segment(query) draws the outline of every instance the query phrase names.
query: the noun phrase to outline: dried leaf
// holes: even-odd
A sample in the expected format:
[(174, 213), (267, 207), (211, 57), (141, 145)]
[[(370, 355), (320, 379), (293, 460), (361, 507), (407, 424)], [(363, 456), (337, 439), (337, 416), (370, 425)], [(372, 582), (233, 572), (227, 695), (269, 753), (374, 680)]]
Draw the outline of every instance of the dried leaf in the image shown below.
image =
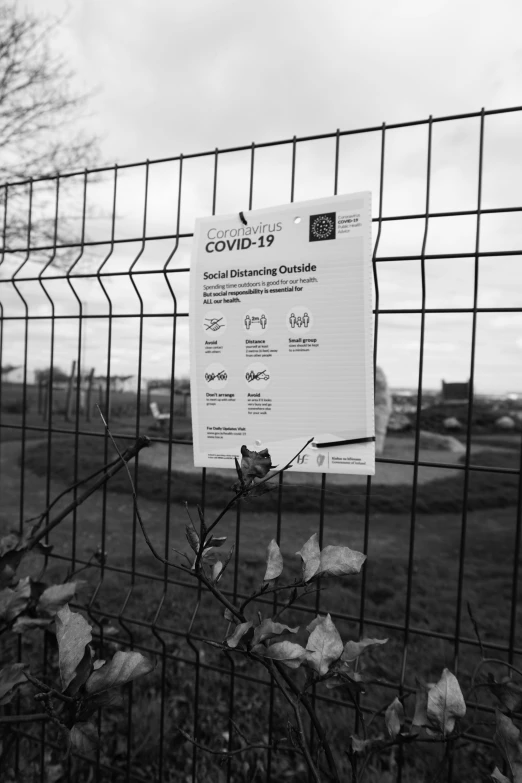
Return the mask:
[(34, 598), (34, 584), (42, 573), (43, 573), (46, 561), (45, 556), (35, 548), (32, 551), (24, 550), (16, 552), (22, 555), (16, 571), (18, 578), (30, 577), (33, 581), (32, 588), (32, 598)]
[(241, 471), (243, 479), (248, 487), (255, 478), (261, 479), (265, 477), (272, 468), (271, 459), (268, 449), (264, 449), (260, 452), (250, 451), (244, 444), (241, 448)]
[(310, 581), (317, 571), (320, 564), (320, 550), (318, 538), (318, 534), (314, 533), (296, 554), (301, 556), (302, 562), (302, 575), (304, 582)]
[(279, 635), (285, 632), (297, 633), (300, 627), (292, 628), (287, 625), (276, 622), (269, 618), (262, 620), (260, 625), (255, 628), (252, 643), (255, 645)]
[(89, 698), (88, 703), (98, 708), (101, 707), (122, 707), (124, 704), (124, 699), (122, 693), (119, 691), (104, 691)]
[(15, 633), (23, 634), (26, 631), (38, 628), (45, 628), (50, 626), (53, 621), (53, 618), (33, 618), (26, 616), (18, 616), (11, 629)]
[(97, 731), (95, 727), (92, 723), (84, 722), (79, 722), (74, 725), (70, 731), (69, 736), (70, 747), (76, 750), (81, 754), (89, 756), (94, 755), (98, 745), (99, 739)]
[(10, 622), (25, 610), (29, 602), (31, 595), (31, 581), (29, 577), (20, 580), (14, 589), (6, 588), (0, 592), (0, 618), (6, 622)]
[(92, 717), (93, 717), (99, 708), (116, 707), (124, 707), (124, 699), (120, 690), (108, 690), (88, 697), (82, 701), (82, 706), (76, 717), (78, 722), (88, 721)]
[(212, 581), (216, 584), (218, 583), (222, 575), (223, 571), (223, 564), (221, 561), (217, 561), (212, 568)]
[(343, 651), (343, 645), (340, 635), (333, 622), (329, 614), (317, 623), (309, 637), (306, 647), (308, 654), (306, 663), (317, 672), (321, 676), (327, 674), (329, 668), (332, 663), (340, 658)]
[(364, 554), (343, 546), (327, 546), (321, 551), (319, 568), (315, 575), (316, 577), (323, 576), (345, 576), (359, 573), (366, 558)]
[(227, 608), (225, 608), (223, 618), (232, 623), (236, 619), (233, 613)]
[(27, 680), (23, 673), (28, 665), (21, 663), (15, 663), (4, 666), (0, 670), (0, 706), (9, 703), (13, 697), (18, 686), (27, 682)]
[(364, 739), (360, 738), (355, 735), (351, 735), (352, 746), (352, 750), (356, 753), (365, 753), (368, 748), (374, 744), (374, 739)]
[(199, 549), (199, 537), (197, 533), (192, 525), (185, 525), (186, 536), (189, 544), (193, 551), (197, 554)]
[(235, 549), (234, 545), (233, 544), (230, 550), (225, 559), (223, 566), (222, 572), (223, 574), (228, 565), (231, 559)]
[(400, 732), (402, 724), (404, 723), (404, 708), (397, 696), (385, 711), (385, 724), (391, 738), (395, 739)]
[(418, 679), (417, 681), (415, 708), (414, 716), (412, 722), (411, 733), (418, 733), (413, 727), (426, 727), (428, 723), (427, 707), (428, 701), (428, 689)]
[(72, 681), (76, 675), (76, 669), (84, 657), (86, 645), (92, 641), (91, 627), (81, 614), (70, 611), (66, 604), (57, 614), (55, 619), (59, 656), (59, 666), (63, 689), (65, 690)]
[(490, 776), (492, 780), (497, 781), (497, 783), (511, 783), (509, 779), (501, 773), (497, 766), (494, 770)]
[(88, 694), (99, 693), (113, 687), (117, 687), (122, 686), (134, 680), (138, 677), (150, 673), (154, 668), (154, 664), (148, 659), (140, 653), (135, 651), (130, 652), (118, 651), (109, 663), (105, 663), (104, 665), (92, 672), (85, 685), (85, 689)]
[(238, 481), (237, 490), (241, 489), (242, 491), (244, 488), (244, 480), (240, 465), (236, 457), (234, 457), (235, 466), (237, 475), (238, 477)]
[(345, 644), (341, 659), (348, 662), (354, 661), (368, 648), (377, 645), (381, 645), (387, 643), (388, 639), (378, 639), (365, 637), (357, 642), (353, 641), (349, 641)]
[(63, 780), (65, 776), (65, 767), (61, 764), (50, 764), (46, 763), (45, 768), (46, 772), (45, 783), (58, 783), (58, 781)]
[(204, 518), (204, 514), (202, 509), (200, 505), (196, 506), (200, 520), (201, 530), (201, 534), (203, 538), (204, 541), (205, 538), (207, 533), (207, 529)]
[(10, 533), (0, 538), (0, 557), (1, 557), (8, 552), (16, 549), (20, 540), (19, 536), (14, 533)]
[(226, 536), (220, 537), (215, 537), (211, 536), (209, 541), (205, 544), (205, 549), (209, 548), (210, 547), (216, 548), (220, 547), (226, 542), (227, 538)]
[(493, 738), (495, 743), (502, 753), (508, 764), (515, 783), (522, 783), (522, 743), (520, 740), (520, 731), (509, 717), (496, 710), (496, 730)]
[(0, 558), (0, 587), (11, 585), (13, 581), (20, 563), (24, 555), (24, 551), (15, 550), (11, 550)]
[(321, 624), (324, 620), (326, 616), (327, 615), (318, 615), (306, 626), (306, 630), (310, 633), (315, 629), (317, 625)]
[(247, 621), (247, 622), (238, 624), (235, 629), (233, 634), (225, 640), (228, 647), (232, 648), (236, 648), (238, 644), (241, 640), (244, 635), (251, 629), (253, 624), (252, 621)]
[(266, 571), (263, 579), (265, 582), (278, 578), (282, 572), (283, 568), (283, 559), (278, 545), (274, 538), (269, 543), (267, 550), (267, 561)]
[(277, 486), (271, 486), (267, 483), (259, 483), (252, 485), (249, 489), (248, 494), (245, 498), (245, 500), (250, 500), (248, 499), (259, 497), (269, 492), (277, 491)]
[(466, 706), (464, 700), (457, 678), (445, 667), (438, 683), (431, 687), (428, 692), (427, 705), (427, 715), (429, 722), (436, 725), (442, 732), (445, 736), (453, 731), (456, 718), (464, 717), (466, 713)]
[(66, 689), (65, 693), (70, 696), (77, 694), (80, 688), (85, 684), (93, 669), (93, 665), (92, 661), (94, 653), (89, 645), (86, 645), (84, 655), (81, 661), (76, 668), (75, 676)]
[(252, 649), (252, 651), (269, 658), (279, 661), (289, 668), (297, 669), (307, 657), (308, 653), (301, 645), (288, 641), (276, 642), (267, 647), (261, 644)]
[(76, 593), (79, 586), (85, 583), (76, 581), (58, 585), (52, 585), (45, 590), (40, 597), (37, 606), (37, 610), (52, 616), (56, 614), (61, 608), (73, 598)]
[[(354, 694), (352, 695), (365, 693), (365, 688), (364, 683), (366, 680), (366, 676), (352, 670), (348, 670), (346, 671), (342, 669), (334, 670), (331, 667), (329, 673), (334, 675), (325, 681), (325, 685), (328, 690), (345, 686)], [(343, 664), (343, 666), (348, 666), (348, 664)]]
[(496, 682), (491, 674), (488, 676), (490, 689), (503, 706), (508, 710), (512, 712), (518, 712), (522, 704), (522, 686), (508, 677), (503, 678), (500, 682)]

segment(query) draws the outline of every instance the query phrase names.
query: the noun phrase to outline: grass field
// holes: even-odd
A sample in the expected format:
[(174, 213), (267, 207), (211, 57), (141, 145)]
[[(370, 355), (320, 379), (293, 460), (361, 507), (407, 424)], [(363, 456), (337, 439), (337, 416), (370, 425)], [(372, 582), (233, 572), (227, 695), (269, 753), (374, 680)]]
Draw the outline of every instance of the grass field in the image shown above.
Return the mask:
[[(139, 474), (139, 490), (142, 497), (159, 502), (168, 500), (194, 503), (199, 502), (201, 490), (201, 473), (190, 469), (174, 474), (169, 488), (166, 470), (159, 470), (147, 464), (141, 464)], [(470, 472), (467, 510), (516, 506), (518, 494), (518, 475), (490, 472)], [(419, 512), (430, 514), (461, 511), (463, 506), (465, 471), (448, 471), (446, 477), (420, 483), (417, 490), (416, 507)], [(47, 443), (43, 441), (27, 449), (26, 466), (37, 475), (45, 476), (49, 470), (52, 476), (70, 484), (75, 478), (74, 438), (54, 435), (52, 443), (51, 458), (49, 463)], [(381, 513), (398, 514), (406, 512), (411, 506), (413, 470), (411, 466), (403, 466), (401, 483), (391, 484), (379, 483), (378, 477), (371, 482), (371, 511)], [(366, 482), (363, 477), (358, 484), (326, 483), (325, 507), (331, 512), (364, 514), (366, 506)], [(317, 476), (310, 476), (310, 483), (305, 485), (289, 472), (285, 475), (285, 490), (282, 495), (282, 508), (286, 511), (306, 511), (319, 508), (321, 501), (321, 487)], [(81, 436), (78, 457), (78, 476), (90, 475), (103, 464), (103, 439)], [(218, 507), (226, 503), (229, 496), (229, 486), (235, 480), (231, 471), (225, 479), (220, 472), (207, 470), (206, 497), (208, 504)], [(472, 461), (484, 466), (518, 469), (520, 460), (516, 450), (480, 451)], [(278, 501), (277, 482), (275, 490), (257, 501), (257, 507), (269, 511), (275, 511)], [(111, 491), (128, 494), (128, 480), (122, 471), (111, 481)], [(129, 443), (121, 441), (120, 448), (125, 448)], [(444, 461), (445, 455), (442, 451), (439, 460)], [(431, 468), (420, 468), (428, 474)]]
[[(190, 769), (192, 751), (176, 731), (176, 724), (190, 731), (195, 714), (194, 653), (184, 638), (196, 600), (195, 588), (169, 584), (164, 598), (163, 568), (152, 558), (137, 528), (124, 472), (113, 480), (105, 501), (101, 492), (89, 499), (52, 537), (56, 555), (86, 560), (104, 538), (108, 567), (101, 582), (99, 569), (87, 569), (82, 601), (88, 604), (98, 589), (89, 611), (98, 622), (104, 617), (124, 643), (141, 644), (159, 652), (162, 648), (150, 627), (155, 618), (169, 658), (164, 672), (160, 669), (134, 687), (132, 769), (152, 779), (157, 765), (162, 674), (167, 687), (165, 747), (172, 781), (184, 780)], [(437, 680), (444, 665), (454, 669), (452, 641), (422, 636), (424, 630), (451, 635), (455, 634), (462, 519), (457, 502), (460, 478), (437, 480), (418, 489), (425, 505), (419, 505), (415, 521), (410, 613), (411, 632), (408, 644), (406, 684), (413, 686), (415, 674)], [(464, 606), (468, 600), (474, 608), (485, 645), (505, 644), (509, 637), (516, 524), (516, 478), (483, 474), (472, 486), (464, 552), (462, 636), (473, 639), (473, 630)], [(402, 661), (404, 634), (389, 625), (404, 626), (407, 610), (408, 566), (412, 527), (410, 486), (372, 487), (366, 584), (364, 634), (389, 638), (389, 643), (369, 656), (368, 670), (373, 676), (397, 682)], [(158, 550), (174, 558), (172, 547), (186, 549), (184, 498), (193, 503), (200, 498), (200, 477), (174, 477), (170, 508), (166, 506), (166, 474), (143, 465), (138, 471), (141, 515)], [(239, 516), (232, 510), (219, 527), (238, 546), (236, 590), (244, 594), (262, 580), (265, 544), (278, 533), (275, 497), (261, 504), (245, 504)], [(319, 526), (320, 494), (300, 486), (290, 497), (283, 491), (281, 546), (290, 577), (297, 572), (299, 559), (293, 554)], [(221, 748), (220, 733), (227, 730), (230, 676), (200, 669), (198, 727), (202, 743)], [(344, 544), (356, 549), (364, 549), (364, 499), (357, 495), (327, 495), (324, 507), (324, 544)], [(239, 677), (256, 673), (239, 660), (234, 685), (235, 718), (254, 740), (265, 732), (269, 703), (267, 691)], [(20, 492), (19, 442), (12, 441), (0, 447), (0, 533), (18, 523)], [(42, 510), (46, 501), (47, 444), (27, 444), (24, 519)], [(319, 609), (359, 618), (362, 580), (361, 575), (320, 596)], [(455, 781), (487, 781), (494, 755), (473, 742), (457, 754)], [(341, 751), (353, 729), (353, 711), (339, 705), (323, 704), (320, 713), (338, 749), (338, 759), (347, 776), (347, 763)], [(126, 759), (126, 717), (122, 711), (108, 710), (104, 720), (108, 723), (103, 756), (117, 765)], [(63, 489), (72, 478), (71, 439), (55, 437), (50, 466), (52, 496)], [(227, 624), (205, 596), (192, 633), (211, 638), (223, 638)], [(431, 755), (423, 759), (411, 748), (403, 781), (430, 781), (439, 761)], [(99, 439), (81, 439), (79, 475), (100, 467)], [(233, 781), (250, 781), (266, 761), (262, 752), (251, 752), (248, 771), (239, 761), (233, 761)], [(295, 759), (275, 763), (273, 781), (306, 781)], [(214, 758), (199, 753), (199, 781), (227, 780)], [(458, 669), (465, 687), (478, 654), (475, 646), (462, 644)], [(208, 472), (207, 507), (214, 507), (229, 495), (225, 484)], [(395, 694), (382, 686), (373, 686), (363, 702), (368, 708), (380, 706)], [(199, 644), (201, 662), (230, 670), (230, 663), (210, 648)], [(370, 781), (392, 781), (394, 761), (387, 757), (371, 772)], [(344, 639), (359, 637), (359, 622), (349, 619), (335, 621)], [(312, 602), (310, 614), (304, 608), (287, 613), (287, 623), (305, 625), (318, 607)], [(285, 708), (274, 701), (275, 730), (285, 731)], [(64, 578), (67, 566), (63, 561), (51, 559), (48, 573)], [(515, 646), (522, 647), (521, 611), (516, 607)], [(234, 568), (224, 580), (225, 589), (234, 592)], [(518, 456), (514, 453), (501, 458), (514, 468)], [(261, 603), (253, 607), (269, 615), (273, 608)], [(498, 453), (492, 452), (483, 459), (500, 460)], [(140, 575), (122, 574), (133, 567)], [(36, 641), (25, 650), (32, 656)]]

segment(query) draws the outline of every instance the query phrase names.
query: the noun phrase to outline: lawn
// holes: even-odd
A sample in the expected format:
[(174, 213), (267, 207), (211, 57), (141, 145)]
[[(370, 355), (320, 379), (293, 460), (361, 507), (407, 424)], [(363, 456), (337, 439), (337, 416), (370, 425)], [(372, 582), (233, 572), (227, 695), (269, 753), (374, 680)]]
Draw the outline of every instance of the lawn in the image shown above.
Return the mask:
[[(47, 444), (44, 440), (27, 448), (25, 458), (26, 467), (38, 475), (45, 476), (49, 470), (52, 476), (71, 484), (76, 476), (88, 476), (103, 465), (104, 449), (103, 439), (80, 435), (77, 473), (75, 473), (75, 439), (69, 436), (53, 435), (50, 462)], [(191, 446), (178, 445), (176, 455), (182, 450), (185, 455), (179, 470), (173, 469), (169, 483), (167, 469), (167, 444), (157, 444), (163, 455), (158, 467), (146, 451), (140, 459), (139, 492), (142, 497), (159, 502), (176, 501), (194, 503), (199, 502), (201, 491), (201, 472), (188, 466), (191, 456)], [(463, 511), (465, 473), (461, 470), (420, 467), (416, 500), (416, 511), (427, 514)], [(518, 496), (518, 475), (471, 471), (469, 478), (467, 509), (506, 508), (516, 505)], [(413, 466), (409, 465), (383, 465), (383, 469), (394, 468), (392, 480), (380, 481), (378, 476), (372, 480), (370, 508), (375, 513), (401, 514), (410, 510), (412, 499)], [(324, 501), (326, 509), (332, 513), (347, 513), (364, 514), (366, 507), (366, 479), (362, 477), (349, 477), (343, 483), (340, 476), (327, 479)], [(289, 471), (285, 476), (281, 504), (282, 510), (306, 512), (320, 507), (322, 491), (319, 474), (293, 474)], [(235, 480), (233, 472), (208, 469), (206, 475), (206, 500), (209, 505), (220, 507), (228, 501), (230, 484)], [(520, 460), (516, 449), (492, 450), (485, 446), (473, 455), (473, 463), (488, 467), (518, 469)], [(257, 507), (274, 513), (279, 502), (276, 483), (275, 490), (257, 501)], [(111, 492), (128, 494), (128, 480), (122, 471), (111, 481)], [(414, 459), (410, 447), (389, 449), (394, 456), (398, 454), (404, 459)], [(449, 455), (441, 452), (435, 454), (439, 462), (446, 462)], [(125, 449), (130, 442), (121, 440), (120, 447)], [(432, 474), (440, 477), (429, 481)], [(173, 465), (180, 459), (175, 456)], [(156, 447), (151, 448), (152, 456)]]
[[(162, 648), (150, 625), (155, 620), (167, 654), (166, 665), (134, 688), (132, 711), (136, 735), (131, 747), (132, 769), (151, 780), (157, 767), (162, 677), (167, 685), (165, 751), (173, 781), (186, 779), (193, 753), (176, 731), (176, 724), (190, 730), (195, 716), (194, 652), (184, 638), (197, 597), (194, 588), (162, 581), (163, 567), (151, 557), (135, 521), (126, 478), (122, 471), (113, 481), (105, 499), (101, 492), (90, 499), (52, 535), (56, 559), (50, 560), (49, 573), (64, 578), (67, 566), (60, 556), (85, 561), (99, 545), (109, 554), (102, 580), (99, 568), (90, 568), (81, 575), (88, 580), (81, 597), (96, 621), (106, 621), (125, 645), (134, 642), (159, 653)], [(409, 550), (412, 530), (411, 486), (376, 485), (372, 489), (368, 535), (368, 560), (365, 569), (364, 634), (389, 638), (389, 643), (368, 657), (371, 675), (397, 682), (402, 661), (404, 633), (389, 626), (404, 626), (407, 610), (413, 630), (408, 640), (407, 685), (414, 685), (415, 674), (437, 679), (444, 665), (454, 669), (452, 641), (422, 636), (422, 630), (453, 635), (456, 624), (462, 516), (453, 504), (463, 485), (453, 486), (459, 477), (431, 481), (419, 487), (420, 504), (415, 518), (411, 602), (407, 604)], [(514, 547), (517, 519), (515, 478), (480, 473), (480, 481), (472, 482), (465, 544), (462, 600), (473, 606), (485, 645), (506, 644), (510, 631)], [(170, 507), (166, 505), (166, 474), (145, 465), (137, 471), (141, 513), (156, 548), (175, 559), (173, 548), (186, 550), (184, 498), (192, 504), (200, 498), (201, 476), (183, 476), (173, 478)], [(231, 592), (245, 593), (262, 580), (265, 546), (278, 532), (277, 498), (268, 498), (263, 505), (251, 503), (229, 513), (218, 529), (238, 546), (237, 572), (232, 567), (223, 584)], [(280, 542), (289, 577), (298, 572), (299, 558), (294, 554), (320, 524), (320, 493), (299, 485), (292, 495), (284, 490), (280, 522)], [(364, 502), (351, 486), (340, 493), (338, 486), (325, 498), (322, 532), (324, 544), (341, 544), (363, 550), (365, 533)], [(230, 676), (200, 667), (198, 727), (201, 741), (218, 748), (222, 732), (227, 730)], [(344, 615), (336, 622), (344, 640), (358, 637), (363, 576), (347, 579), (343, 586), (320, 594), (320, 602), (288, 613), (286, 622), (305, 625), (318, 609)], [(241, 660), (235, 666), (234, 692), (235, 718), (254, 740), (265, 732), (269, 703), (267, 691), (241, 677), (257, 674)], [(0, 532), (18, 523), (20, 486), (19, 445), (15, 440), (0, 447)], [(24, 519), (42, 510), (46, 500), (47, 444), (27, 444)], [(457, 757), (456, 774), (459, 781), (487, 780), (493, 757), (474, 742)], [(108, 710), (104, 757), (117, 764), (126, 764), (126, 714)], [(52, 496), (63, 489), (72, 478), (71, 439), (55, 437), (50, 467)], [(353, 712), (343, 706), (325, 703), (321, 707), (321, 717), (339, 749), (345, 744), (353, 727)], [(227, 624), (208, 598), (204, 597), (192, 631), (196, 635), (222, 639)], [(79, 475), (100, 466), (99, 439), (81, 439)], [(404, 781), (428, 781), (434, 758), (423, 763), (411, 750)], [(225, 481), (209, 472), (206, 500), (208, 509), (230, 495)], [(199, 753), (198, 781), (226, 780), (214, 758)], [(248, 770), (234, 760), (232, 781), (252, 780), (253, 770), (266, 762), (263, 753), (251, 753)], [(463, 643), (460, 650), (459, 670), (464, 686), (478, 655), (475, 646)], [(275, 764), (273, 781), (306, 780), (292, 760)], [(204, 644), (198, 644), (200, 662), (230, 671), (230, 663)], [(381, 686), (372, 686), (362, 705), (377, 707), (395, 694)], [(284, 731), (286, 712), (276, 699), (273, 710), (275, 731)], [(370, 780), (392, 781), (387, 758)], [(473, 629), (465, 609), (461, 619), (461, 635), (473, 639)], [(521, 647), (520, 612), (516, 609), (515, 646)], [(269, 616), (273, 608), (260, 602), (254, 608)], [(512, 466), (516, 465), (516, 452), (501, 457)], [(492, 501), (489, 479), (497, 481)], [(480, 459), (499, 460), (498, 452)], [(37, 641), (25, 653), (32, 656)], [(502, 509), (490, 504), (502, 500)]]

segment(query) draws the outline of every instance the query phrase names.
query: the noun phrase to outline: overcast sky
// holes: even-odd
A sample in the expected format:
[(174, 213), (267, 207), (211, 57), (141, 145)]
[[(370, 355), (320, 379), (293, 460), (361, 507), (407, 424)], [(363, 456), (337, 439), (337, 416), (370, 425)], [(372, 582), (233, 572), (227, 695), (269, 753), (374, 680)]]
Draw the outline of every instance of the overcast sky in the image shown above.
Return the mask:
[[(488, 109), (522, 105), (522, 3), (518, 0), (477, 1), (455, 0), (329, 0), (266, 0), (256, 3), (246, 0), (73, 0), (25, 0), (19, 4), (40, 13), (70, 10), (54, 45), (66, 54), (77, 74), (77, 89), (95, 90), (85, 124), (100, 135), (103, 161), (122, 163), (329, 132)], [(478, 120), (468, 120), (434, 126), (431, 207), (435, 212), (477, 208)], [(495, 313), (478, 316), (476, 386), (478, 392), (522, 391), (522, 314)], [(383, 214), (422, 213), (426, 196), (427, 126), (387, 133)], [(522, 112), (486, 120), (483, 207), (522, 206)], [(438, 389), (441, 379), (461, 381), (469, 376), (470, 315), (442, 314), (427, 316), (425, 386)], [(414, 315), (382, 315), (379, 328), (379, 362), (394, 387), (417, 385), (419, 317)], [(380, 134), (343, 138), (339, 171), (339, 193), (371, 189), (377, 214)], [(470, 307), (473, 293), (473, 260), (427, 261), (427, 307)], [(488, 258), (480, 263), (479, 306), (517, 307), (522, 304), (521, 256)], [(295, 200), (333, 194), (334, 143), (330, 141), (298, 146)], [(278, 147), (257, 155), (253, 207), (281, 204), (290, 199), (290, 147)], [(381, 308), (420, 308), (420, 262), (379, 263)], [(177, 166), (152, 167), (147, 231), (159, 235), (175, 231)], [(182, 195), (182, 230), (191, 232), (194, 217), (211, 212), (212, 160), (187, 164)], [(243, 153), (220, 160), (217, 212), (227, 213), (247, 206), (250, 158)], [(427, 253), (473, 252), (475, 239), (475, 218), (431, 220)], [(139, 237), (142, 229), (143, 168), (122, 179), (118, 192), (118, 229), (121, 237)], [(166, 317), (146, 320), (143, 372), (147, 378), (169, 375), (171, 327)], [(483, 218), (481, 249), (522, 249), (520, 213)], [(420, 220), (385, 224), (379, 254), (399, 256), (420, 251), (424, 224)], [(115, 324), (113, 373), (134, 373), (137, 359), (137, 320)], [(171, 312), (173, 300), (162, 275), (138, 279), (147, 312)], [(85, 364), (104, 372), (107, 321), (99, 319), (85, 329)], [(57, 325), (55, 362), (66, 367), (75, 356), (76, 324), (65, 320)], [(45, 366), (49, 350), (48, 322), (39, 321), (30, 333), (29, 366)], [(116, 310), (137, 312), (138, 298), (130, 284), (117, 277), (108, 287)], [(136, 268), (163, 268), (173, 243), (149, 243)], [(108, 311), (105, 296), (96, 282), (76, 286), (90, 313)], [(78, 306), (67, 284), (47, 284), (62, 313), (75, 314)], [(131, 244), (122, 246), (104, 269), (128, 269), (140, 249)], [(186, 323), (178, 331), (177, 361), (180, 374), (189, 371)], [(25, 285), (32, 313), (47, 314), (50, 308), (41, 289)], [(92, 187), (89, 198), (102, 210), (110, 205), (110, 178)], [(16, 363), (16, 347), (23, 324), (11, 322), (5, 360)], [(187, 311), (187, 274), (174, 275), (179, 311)], [(170, 268), (189, 266), (191, 244), (183, 243)], [(8, 312), (22, 312), (16, 293), (1, 287)], [(107, 238), (107, 221), (91, 220), (91, 236)]]

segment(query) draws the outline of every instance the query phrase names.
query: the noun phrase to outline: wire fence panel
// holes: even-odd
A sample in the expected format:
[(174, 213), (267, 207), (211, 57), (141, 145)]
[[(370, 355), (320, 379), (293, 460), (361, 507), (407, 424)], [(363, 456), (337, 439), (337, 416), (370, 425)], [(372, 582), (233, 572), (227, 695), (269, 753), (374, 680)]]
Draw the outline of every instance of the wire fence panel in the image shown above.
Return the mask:
[[(329, 133), (38, 178), (2, 185), (2, 253), (0, 259), (0, 512), (1, 530), (23, 529), (24, 521), (43, 511), (67, 486), (75, 486), (55, 509), (80, 496), (80, 481), (117, 456), (98, 411), (123, 450), (146, 434), (152, 444), (137, 455), (130, 471), (143, 521), (159, 555), (171, 561), (185, 545), (184, 525), (198, 502), (210, 516), (231, 498), (232, 472), (192, 468), (188, 332), (188, 286), (193, 219), (369, 188), (373, 193), (374, 361), (396, 386), (409, 387), (409, 431), (390, 434), (374, 478), (302, 474), (281, 476), (276, 491), (227, 514), (220, 528), (236, 548), (223, 589), (233, 601), (243, 600), (262, 579), (266, 543), (276, 538), (291, 576), (298, 574), (297, 549), (316, 531), (321, 545), (345, 544), (369, 556), (362, 574), (331, 593), (319, 593), (287, 612), (287, 623), (304, 625), (318, 613), (331, 612), (343, 638), (388, 637), (388, 644), (369, 656), (368, 670), (379, 683), (374, 693), (356, 697), (344, 689), (313, 692), (325, 724), (339, 749), (360, 729), (360, 715), (378, 712), (399, 691), (410, 704), (416, 674), (432, 681), (446, 665), (467, 683), (481, 651), (466, 605), (476, 616), (488, 654), (515, 664), (522, 652), (518, 599), (521, 516), (521, 406), (519, 392), (522, 313), (521, 153), (522, 107)], [(80, 606), (86, 607), (100, 656), (131, 647), (157, 658), (155, 672), (126, 689), (124, 709), (112, 708), (97, 716), (102, 743), (94, 759), (72, 757), (64, 768), (67, 779), (106, 781), (275, 781), (308, 779), (295, 760), (276, 751), (275, 743), (287, 730), (285, 707), (273, 683), (241, 659), (218, 654), (204, 639), (223, 639), (228, 625), (206, 591), (153, 558), (141, 533), (128, 477), (122, 470), (48, 536), (47, 573), (59, 579), (81, 572)], [(462, 452), (435, 451), (423, 433), (433, 428), (429, 403), (444, 374), (447, 380), (467, 382), (467, 397), (451, 409)], [(18, 766), (44, 782), (49, 764), (60, 763), (59, 734), (45, 724), (17, 732)], [(48, 677), (56, 655), (51, 636), (34, 634), (30, 644), (19, 641), (14, 653)], [(447, 779), (472, 780), (484, 733), (470, 736), (475, 756), (464, 748), (456, 753)], [(199, 745), (222, 751), (239, 747), (235, 722), (251, 743), (268, 745), (244, 757), (209, 755)], [(387, 775), (410, 781), (418, 760), (400, 753)], [(267, 617), (282, 609), (275, 596), (265, 596), (252, 605)], [(489, 385), (507, 392), (485, 402), (480, 392)], [(513, 428), (494, 435), (494, 422), (507, 415)], [(347, 777), (350, 763), (339, 750), (339, 762)], [(190, 745), (180, 727), (198, 741)]]

